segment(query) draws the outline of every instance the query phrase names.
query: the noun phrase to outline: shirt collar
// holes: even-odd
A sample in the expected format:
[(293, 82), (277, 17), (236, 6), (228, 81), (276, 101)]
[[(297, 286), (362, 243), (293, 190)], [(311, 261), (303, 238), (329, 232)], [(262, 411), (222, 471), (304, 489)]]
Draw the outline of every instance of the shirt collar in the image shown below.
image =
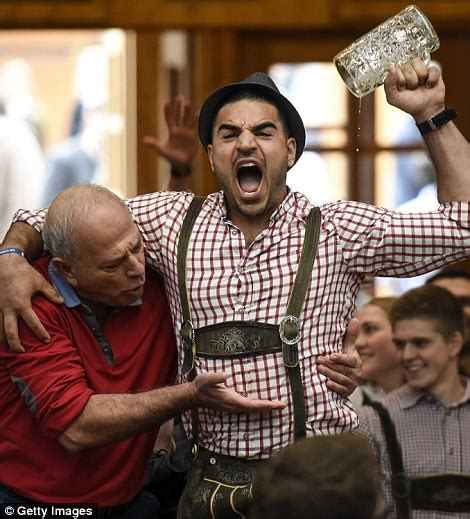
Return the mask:
[[(55, 288), (59, 294), (64, 300), (64, 304), (69, 308), (75, 308), (81, 306), (83, 303), (74, 289), (66, 280), (54, 264), (50, 260), (48, 267), (48, 272), (51, 279), (53, 283)], [(142, 304), (142, 300), (140, 298), (135, 301), (128, 306), (137, 306)]]
[[(410, 408), (414, 406), (421, 400), (435, 400), (432, 396), (425, 392), (415, 389), (411, 387), (407, 384), (401, 387), (399, 401), (400, 399), (400, 406), (404, 409)], [(463, 396), (456, 402), (455, 402), (449, 407), (455, 407), (464, 403), (470, 400), (470, 377), (463, 377), (465, 388)]]
[(64, 300), (64, 304), (69, 308), (74, 308), (81, 305), (81, 301), (73, 288), (66, 280), (62, 275), (55, 265), (50, 260), (48, 267), (48, 272), (56, 290), (59, 294)]
[(281, 218), (286, 217), (290, 220), (295, 218), (307, 221), (306, 220), (312, 207), (312, 206), (306, 196), (299, 192), (293, 191), (287, 185), (287, 194), (286, 196), (278, 208), (271, 217), (271, 223)]

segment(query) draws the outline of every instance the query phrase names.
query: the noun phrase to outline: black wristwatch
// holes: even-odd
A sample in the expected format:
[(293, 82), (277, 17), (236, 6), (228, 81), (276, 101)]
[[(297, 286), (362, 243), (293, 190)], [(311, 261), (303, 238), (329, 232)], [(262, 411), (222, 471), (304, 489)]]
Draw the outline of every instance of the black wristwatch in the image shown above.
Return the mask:
[(170, 172), (173, 177), (181, 178), (184, 177), (188, 176), (192, 171), (192, 167), (190, 166), (181, 166), (171, 165), (171, 169)]
[(451, 108), (446, 107), (443, 111), (439, 113), (430, 119), (418, 124), (417, 123), (417, 127), (422, 136), (423, 136), (430, 132), (438, 129), (450, 121), (456, 118), (457, 114), (455, 110)]

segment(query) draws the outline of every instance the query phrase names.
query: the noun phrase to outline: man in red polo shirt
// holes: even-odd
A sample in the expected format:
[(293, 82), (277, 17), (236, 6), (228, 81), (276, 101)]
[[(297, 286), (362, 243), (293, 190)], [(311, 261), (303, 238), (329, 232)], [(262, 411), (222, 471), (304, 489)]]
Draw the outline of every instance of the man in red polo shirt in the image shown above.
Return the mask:
[(0, 503), (27, 501), (49, 503), (95, 503), (101, 508), (114, 508), (105, 517), (120, 517), (133, 504), (141, 489), (159, 425), (182, 410), (200, 405), (230, 412), (267, 412), (285, 407), (283, 403), (247, 399), (226, 387), (224, 373), (201, 374), (191, 383), (170, 386), (176, 375), (176, 351), (171, 319), (163, 285), (158, 276), (145, 270), (143, 240), (125, 204), (108, 190), (97, 186), (75, 186), (61, 193), (50, 206), (44, 233), (46, 248), (52, 256), (43, 256), (34, 263), (36, 269), (54, 285), (65, 303), (57, 306), (41, 295), (36, 296), (33, 304), (51, 338), (48, 345), (37, 339), (24, 323), (20, 323), (20, 336), (26, 351), (19, 356), (4, 344), (0, 344)]

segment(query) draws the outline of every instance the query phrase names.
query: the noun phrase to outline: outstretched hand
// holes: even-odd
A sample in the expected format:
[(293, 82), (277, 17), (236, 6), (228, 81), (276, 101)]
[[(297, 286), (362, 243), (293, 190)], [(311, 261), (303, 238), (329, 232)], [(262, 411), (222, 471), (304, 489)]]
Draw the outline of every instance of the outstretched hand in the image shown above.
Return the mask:
[(179, 93), (174, 99), (166, 103), (164, 109), (165, 118), (168, 130), (168, 139), (161, 141), (151, 136), (146, 136), (143, 141), (146, 145), (153, 149), (163, 158), (170, 162), (173, 167), (180, 168), (189, 168), (195, 160), (199, 145), (197, 129), (197, 116), (194, 112), (191, 102)]
[(327, 387), (343, 396), (348, 396), (352, 393), (359, 383), (361, 375), (362, 361), (356, 349), (355, 344), (359, 331), (359, 322), (356, 318), (352, 318), (349, 323), (346, 332), (343, 343), (343, 353), (334, 353), (328, 356), (319, 356), (317, 360), (318, 367), (318, 371), (329, 379), (326, 382)]
[(39, 292), (55, 303), (62, 303), (62, 299), (53, 288), (24, 258), (14, 254), (1, 256), (0, 283), (1, 288), (0, 293), (0, 341), (7, 342), (13, 351), (21, 352), (25, 350), (21, 344), (18, 332), (18, 319), (21, 318), (37, 337), (44, 342), (48, 342), (50, 338), (47, 332), (32, 308), (31, 299), (34, 294)]
[(226, 384), (227, 376), (225, 373), (201, 373), (191, 382), (194, 394), (194, 405), (197, 406), (213, 408), (221, 411), (235, 413), (239, 412), (254, 413), (261, 413), (284, 408), (286, 404), (277, 400), (262, 400), (246, 398), (228, 387)]
[(415, 58), (410, 63), (403, 66), (391, 69), (384, 83), (385, 92), (388, 103), (412, 115), (418, 123), (427, 120), (445, 109), (445, 86), (442, 78), (440, 69), (435, 66), (427, 67), (425, 63), (419, 58)]

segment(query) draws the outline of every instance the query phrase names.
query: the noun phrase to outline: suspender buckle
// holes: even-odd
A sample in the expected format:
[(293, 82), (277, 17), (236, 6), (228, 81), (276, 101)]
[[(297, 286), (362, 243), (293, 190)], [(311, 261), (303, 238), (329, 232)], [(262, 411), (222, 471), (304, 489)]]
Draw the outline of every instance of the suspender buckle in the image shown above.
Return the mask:
[(283, 360), (286, 367), (296, 367), (299, 363), (298, 347), (297, 346), (300, 340), (300, 332), (301, 326), (300, 319), (292, 315), (288, 315), (283, 318), (279, 326), (279, 334), (282, 342)]
[(183, 323), (181, 330), (181, 334), (183, 343), (184, 358), (183, 356), (182, 374), (185, 375), (189, 374), (194, 368), (195, 352), (195, 334), (193, 325), (191, 321), (188, 320)]
[(283, 318), (279, 326), (279, 334), (282, 342), (288, 345), (293, 345), (297, 344), (300, 340), (300, 319), (292, 315), (288, 315)]

